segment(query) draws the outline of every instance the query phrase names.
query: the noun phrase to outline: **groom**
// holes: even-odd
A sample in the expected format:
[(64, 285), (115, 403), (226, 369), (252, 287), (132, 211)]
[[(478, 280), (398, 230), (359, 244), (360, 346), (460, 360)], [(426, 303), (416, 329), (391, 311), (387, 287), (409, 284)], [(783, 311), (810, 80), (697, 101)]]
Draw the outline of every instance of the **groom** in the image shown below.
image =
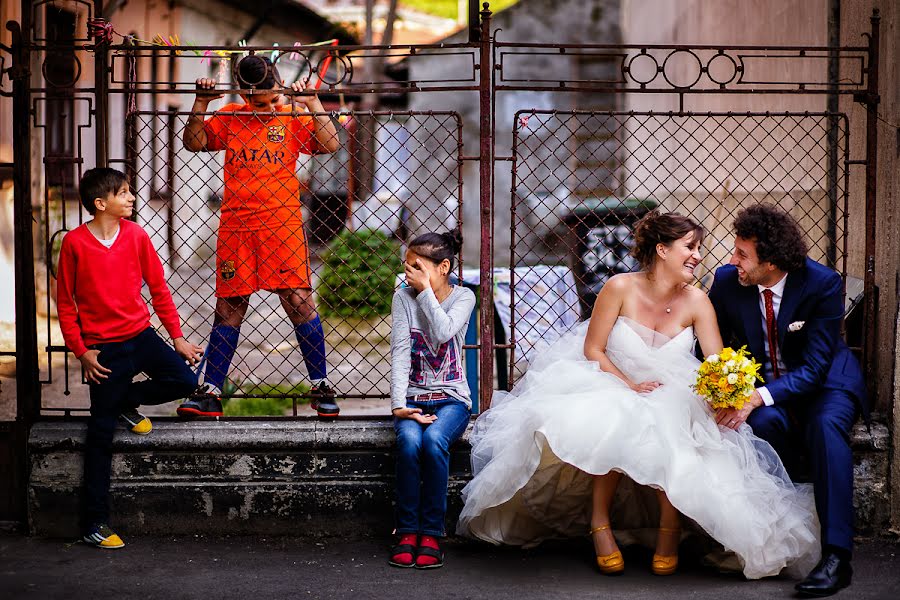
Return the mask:
[(745, 346), (764, 367), (765, 385), (758, 387), (742, 410), (722, 409), (715, 416), (721, 426), (737, 429), (746, 420), (756, 435), (771, 443), (786, 465), (794, 464), (797, 453), (805, 451), (811, 464), (817, 510), (821, 525), (823, 549), (821, 562), (795, 587), (801, 595), (819, 597), (831, 595), (850, 584), (853, 525), (853, 462), (849, 441), (850, 431), (861, 409), (868, 419), (866, 389), (860, 366), (840, 336), (843, 308), (843, 283), (838, 273), (806, 257), (807, 247), (798, 224), (787, 214), (773, 205), (761, 204), (740, 210), (734, 224), (736, 239), (730, 264), (717, 269), (709, 297), (714, 305), (725, 346)]

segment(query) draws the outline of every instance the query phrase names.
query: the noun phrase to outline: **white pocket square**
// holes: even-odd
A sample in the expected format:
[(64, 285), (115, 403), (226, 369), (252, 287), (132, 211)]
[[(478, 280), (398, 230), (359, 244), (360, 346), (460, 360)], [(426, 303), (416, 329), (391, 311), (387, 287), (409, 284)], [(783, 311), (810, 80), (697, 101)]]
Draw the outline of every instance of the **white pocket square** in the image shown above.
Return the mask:
[(797, 322), (793, 322), (788, 325), (788, 331), (790, 332), (794, 332), (798, 331), (804, 327), (805, 323), (805, 321), (795, 321)]

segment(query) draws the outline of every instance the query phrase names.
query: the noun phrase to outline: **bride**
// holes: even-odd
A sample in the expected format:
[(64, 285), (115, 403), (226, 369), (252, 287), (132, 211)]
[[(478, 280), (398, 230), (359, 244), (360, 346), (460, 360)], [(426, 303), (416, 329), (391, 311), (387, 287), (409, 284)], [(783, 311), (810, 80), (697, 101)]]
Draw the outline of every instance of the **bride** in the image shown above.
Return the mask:
[[(704, 229), (683, 215), (653, 211), (636, 224), (634, 253), (643, 271), (613, 276), (599, 293), (590, 320), (562, 337), (533, 360), (525, 376), (510, 393), (496, 392), (491, 408), (477, 419), (471, 439), (474, 477), (463, 491), (464, 505), (457, 532), (497, 544), (534, 545), (547, 538), (568, 537), (590, 531), (601, 573), (621, 574), (625, 564), (611, 529), (637, 531), (658, 515), (652, 571), (663, 576), (676, 572), (683, 515), (736, 555), (746, 578), (776, 575), (785, 567), (805, 572), (819, 560), (819, 527), (810, 486), (794, 486), (774, 450), (745, 425), (738, 431), (718, 427), (708, 405), (691, 391), (699, 362), (692, 353), (695, 336), (705, 355), (719, 352), (723, 346), (712, 304), (701, 290), (692, 285)], [(633, 484), (655, 489), (658, 507), (640, 501), (649, 494)]]

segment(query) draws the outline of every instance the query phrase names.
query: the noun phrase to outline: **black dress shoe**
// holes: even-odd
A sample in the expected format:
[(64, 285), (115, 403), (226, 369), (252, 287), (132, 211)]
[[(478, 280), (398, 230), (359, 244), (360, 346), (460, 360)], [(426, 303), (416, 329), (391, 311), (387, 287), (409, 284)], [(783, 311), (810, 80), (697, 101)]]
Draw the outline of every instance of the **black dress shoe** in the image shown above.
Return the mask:
[(835, 553), (827, 552), (816, 566), (805, 579), (796, 585), (795, 589), (801, 597), (824, 597), (829, 596), (850, 585), (852, 576), (852, 569), (849, 560), (842, 559)]

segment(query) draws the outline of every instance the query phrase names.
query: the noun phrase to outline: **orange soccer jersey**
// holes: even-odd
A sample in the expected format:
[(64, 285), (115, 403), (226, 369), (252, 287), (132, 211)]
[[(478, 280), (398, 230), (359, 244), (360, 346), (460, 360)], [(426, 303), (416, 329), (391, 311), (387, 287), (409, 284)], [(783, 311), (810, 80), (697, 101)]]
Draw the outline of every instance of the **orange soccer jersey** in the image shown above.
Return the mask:
[(277, 115), (251, 114), (249, 105), (234, 103), (225, 106), (205, 122), (208, 150), (225, 150), (224, 181), (225, 185), (220, 228), (225, 229), (259, 229), (273, 222), (286, 222), (300, 219), (300, 199), (301, 183), (295, 172), (297, 159), (300, 154), (315, 154), (318, 150), (313, 117), (304, 114), (292, 115), (291, 105), (281, 106)]
[(291, 115), (291, 106), (282, 106), (277, 114), (252, 114), (247, 104), (227, 104), (205, 122), (208, 150), (225, 150), (224, 182), (225, 187), (216, 253), (216, 296), (221, 297), (247, 296), (260, 289), (271, 290), (309, 288), (311, 279), (302, 221), (300, 196), (301, 184), (295, 173), (298, 154), (315, 154), (318, 150), (313, 117), (306, 115)]

